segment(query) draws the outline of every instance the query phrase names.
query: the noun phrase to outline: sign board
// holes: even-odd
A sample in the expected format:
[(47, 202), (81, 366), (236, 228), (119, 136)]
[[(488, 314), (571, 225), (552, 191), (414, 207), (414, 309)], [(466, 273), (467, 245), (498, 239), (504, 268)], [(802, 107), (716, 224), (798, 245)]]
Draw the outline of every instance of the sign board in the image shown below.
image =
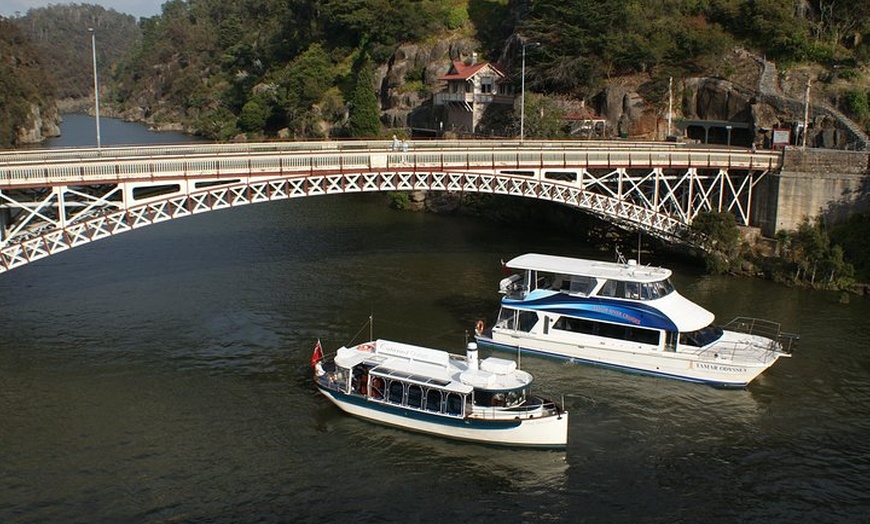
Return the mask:
[(791, 133), (790, 129), (786, 128), (773, 128), (772, 145), (773, 148), (784, 147), (790, 144), (791, 138)]

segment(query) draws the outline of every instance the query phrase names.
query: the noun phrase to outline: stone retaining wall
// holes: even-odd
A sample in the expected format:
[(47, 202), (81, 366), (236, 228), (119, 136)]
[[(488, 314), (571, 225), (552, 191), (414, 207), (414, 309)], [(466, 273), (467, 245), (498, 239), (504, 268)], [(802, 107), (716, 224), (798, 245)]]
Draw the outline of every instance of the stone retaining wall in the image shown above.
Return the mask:
[(867, 209), (870, 202), (870, 153), (863, 151), (848, 151), (819, 149), (786, 148), (781, 172), (772, 176), (771, 183), (759, 194), (761, 214), (759, 222), (765, 235), (772, 236), (780, 229), (795, 230), (805, 217), (823, 216), (828, 223), (835, 223), (843, 220), (853, 213)]

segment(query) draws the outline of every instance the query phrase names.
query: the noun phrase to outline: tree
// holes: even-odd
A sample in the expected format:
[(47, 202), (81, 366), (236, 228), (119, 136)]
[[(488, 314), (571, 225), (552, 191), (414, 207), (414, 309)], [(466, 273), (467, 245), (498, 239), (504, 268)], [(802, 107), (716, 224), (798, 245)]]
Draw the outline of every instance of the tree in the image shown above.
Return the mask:
[(380, 110), (374, 87), (374, 74), (371, 62), (365, 54), (360, 59), (356, 69), (355, 82), (349, 105), (349, 130), (351, 135), (357, 137), (375, 137), (380, 134), (381, 128), (379, 116)]
[(734, 214), (726, 212), (701, 212), (694, 219), (691, 226), (693, 230), (702, 235), (704, 247), (706, 252), (705, 260), (708, 270), (712, 273), (723, 273), (730, 269), (738, 257), (738, 245), (740, 234)]
[(239, 119), (239, 125), (242, 130), (246, 132), (262, 132), (266, 124), (267, 119), (269, 115), (269, 106), (256, 96), (247, 102), (243, 107)]
[(311, 118), (316, 112), (312, 110), (314, 105), (320, 102), (335, 82), (335, 73), (329, 56), (320, 44), (313, 44), (278, 73), (274, 76), (281, 87), (281, 103), (286, 113), (288, 126), (298, 135), (310, 136), (313, 131), (314, 123)]

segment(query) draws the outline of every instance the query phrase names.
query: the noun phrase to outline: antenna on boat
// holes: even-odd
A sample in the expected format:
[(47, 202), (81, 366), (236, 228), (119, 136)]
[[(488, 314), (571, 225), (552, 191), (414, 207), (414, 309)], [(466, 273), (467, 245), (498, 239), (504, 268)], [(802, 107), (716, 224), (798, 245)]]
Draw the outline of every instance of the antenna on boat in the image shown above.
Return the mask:
[(374, 340), (373, 333), (373, 314), (370, 314), (369, 319), (369, 324), (370, 332), (369, 341), (373, 341)]
[(626, 260), (622, 254), (618, 246), (617, 247), (616, 245), (615, 250), (617, 261), (617, 263), (625, 265), (626, 264), (627, 264)]

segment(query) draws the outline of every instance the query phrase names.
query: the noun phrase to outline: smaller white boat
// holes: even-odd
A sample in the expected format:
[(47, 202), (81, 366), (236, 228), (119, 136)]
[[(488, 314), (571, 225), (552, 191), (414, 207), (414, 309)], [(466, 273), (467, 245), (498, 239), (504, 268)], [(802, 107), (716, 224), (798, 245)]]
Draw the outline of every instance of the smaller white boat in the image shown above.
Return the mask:
[(553, 448), (565, 448), (567, 444), (568, 413), (556, 402), (531, 394), (532, 374), (516, 368), (516, 361), (493, 357), (479, 360), (476, 342), (469, 343), (466, 355), (457, 355), (445, 351), (380, 339), (350, 347), (340, 347), (332, 358), (324, 358), (319, 340), (311, 360), (314, 371), (314, 382), (318, 390), (343, 411), (368, 420), (414, 431), (456, 439), (488, 444)]

